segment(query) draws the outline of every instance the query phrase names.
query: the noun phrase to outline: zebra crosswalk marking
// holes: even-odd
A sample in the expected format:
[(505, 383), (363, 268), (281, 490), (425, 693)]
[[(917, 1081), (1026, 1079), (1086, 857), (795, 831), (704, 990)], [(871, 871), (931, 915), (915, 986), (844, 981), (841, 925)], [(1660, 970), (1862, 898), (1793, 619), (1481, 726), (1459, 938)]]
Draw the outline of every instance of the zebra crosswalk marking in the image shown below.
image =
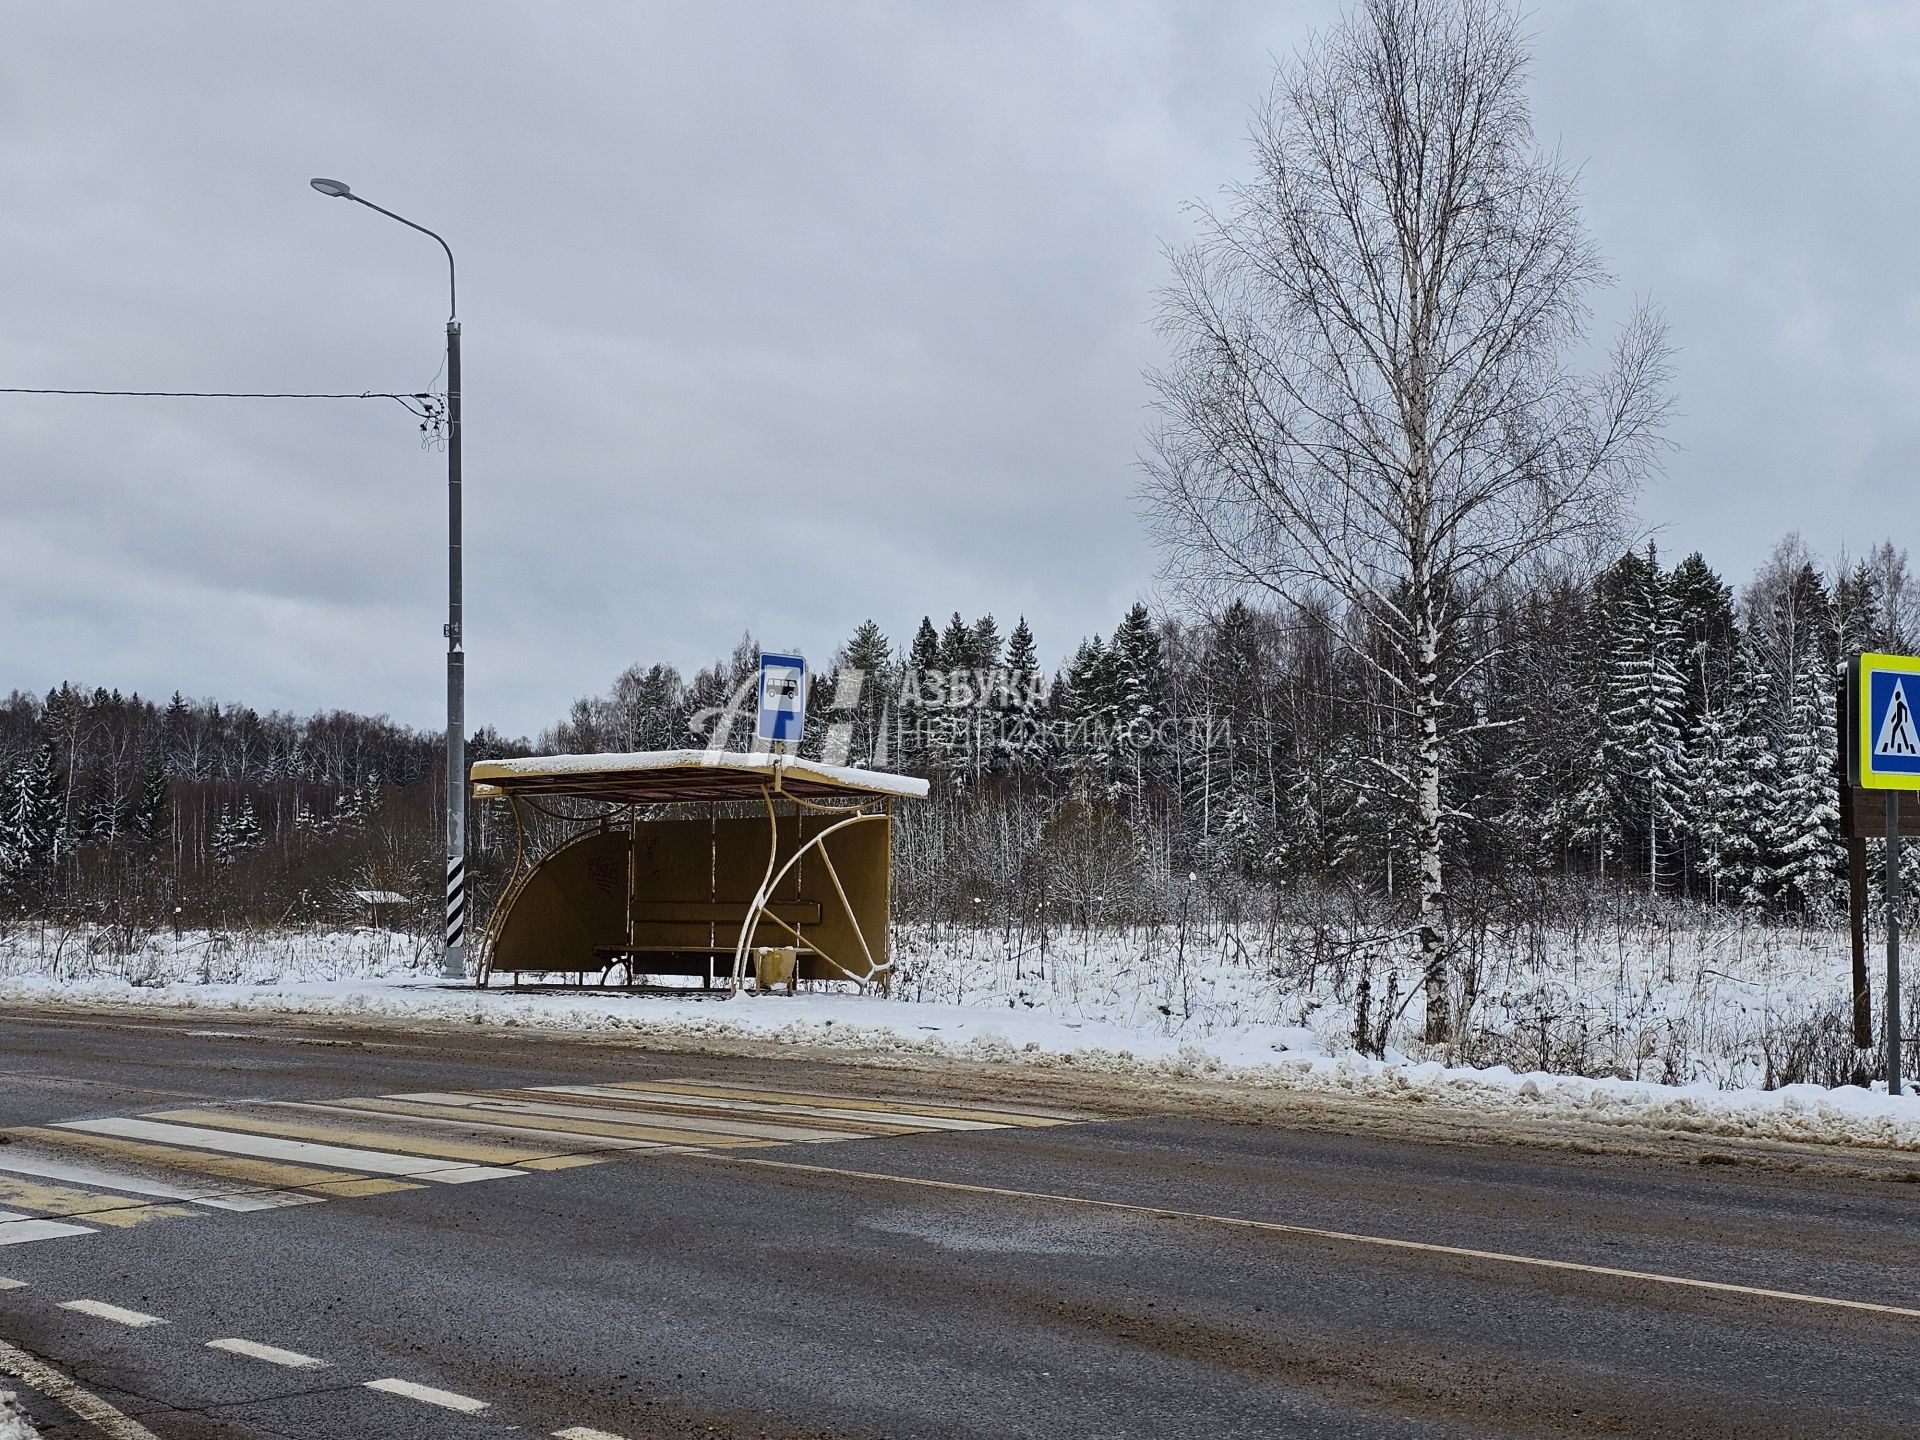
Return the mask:
[[(838, 1110), (800, 1105), (780, 1105), (777, 1109), (734, 1098), (704, 1097), (662, 1092), (645, 1094), (648, 1106), (662, 1106), (671, 1112), (709, 1115), (719, 1118), (735, 1115), (774, 1116), (784, 1123), (826, 1126), (872, 1136), (920, 1133), (928, 1129), (959, 1128), (993, 1128), (969, 1121), (928, 1120), (875, 1111)], [(608, 1086), (570, 1085), (542, 1088), (556, 1095), (576, 1096), (632, 1106), (636, 1093)]]
[[(454, 1127), (471, 1134), (476, 1127), (500, 1129), (565, 1149), (563, 1153), (553, 1153), (552, 1161), (576, 1156), (609, 1159), (622, 1152), (661, 1149), (665, 1141), (633, 1139), (610, 1136), (590, 1136), (562, 1131), (541, 1122), (511, 1125), (489, 1121), (468, 1108), (457, 1106), (434, 1106), (378, 1096), (371, 1099), (331, 1102), (314, 1106), (334, 1112), (403, 1120), (410, 1124)], [(526, 1167), (536, 1162), (516, 1162)]]
[(509, 1143), (486, 1144), (418, 1135), (356, 1122), (350, 1115), (339, 1115), (330, 1122), (323, 1117), (305, 1118), (287, 1106), (288, 1115), (262, 1114), (259, 1108), (236, 1111), (183, 1110), (152, 1113), (145, 1118), (235, 1131), (492, 1166), (508, 1166), (555, 1152), (537, 1146)]
[[(331, 1193), (323, 1188), (366, 1179), (364, 1174), (234, 1155), (219, 1155), (127, 1138), (54, 1127), (25, 1127), (9, 1132), (17, 1138), (84, 1152), (110, 1164), (129, 1164), (136, 1170), (218, 1177), (234, 1183), (230, 1194), (311, 1191), (321, 1194)], [(293, 1195), (294, 1203), (314, 1203), (313, 1195)], [(392, 1182), (395, 1188), (413, 1188), (401, 1182)]]
[[(822, 1126), (775, 1123), (738, 1114), (719, 1115), (655, 1114), (649, 1114), (645, 1122), (649, 1127), (700, 1136), (798, 1143), (867, 1138), (866, 1131), (828, 1128)], [(633, 1112), (612, 1107), (605, 1103), (527, 1091), (490, 1091), (476, 1096), (470, 1103), (473, 1110), (587, 1119), (610, 1119)]]
[(542, 1087), (553, 1092), (619, 1102), (631, 1107), (638, 1096), (649, 1106), (663, 1106), (675, 1111), (720, 1116), (743, 1114), (767, 1116), (791, 1123), (828, 1125), (864, 1135), (893, 1135), (923, 1133), (930, 1130), (986, 1130), (1008, 1128), (1001, 1124), (976, 1120), (871, 1109), (833, 1108), (811, 1104), (756, 1102), (739, 1096), (694, 1094), (679, 1090), (641, 1092), (609, 1085)]
[[(770, 1091), (754, 1087), (728, 1084), (656, 1081), (612, 1082), (611, 1088), (627, 1092), (675, 1094), (746, 1100), (775, 1109), (797, 1104), (834, 1110), (855, 1110), (913, 1117), (922, 1121), (970, 1121), (970, 1128), (1041, 1128), (1076, 1122), (1078, 1117), (1018, 1111), (991, 1111), (966, 1107), (942, 1106), (786, 1091)], [(946, 1128), (930, 1124), (925, 1128)]]
[[(554, 1171), (601, 1164), (616, 1159), (621, 1152), (599, 1152), (557, 1156), (522, 1162), (521, 1168), (539, 1171)], [(656, 1151), (670, 1151), (690, 1149), (694, 1147), (677, 1147), (655, 1146), (650, 1148)]]
[(358, 1198), (398, 1193), (427, 1188), (418, 1182), (396, 1179), (352, 1176), (306, 1186), (307, 1191), (317, 1200), (329, 1198)]
[(0, 1173), (46, 1178), (88, 1188), (165, 1200), (190, 1201), (198, 1206), (237, 1211), (277, 1208), (318, 1202), (318, 1197), (285, 1191), (235, 1191), (230, 1187), (165, 1183), (144, 1175), (135, 1175), (65, 1158), (25, 1151), (25, 1147), (17, 1143), (0, 1150)]
[(191, 1217), (198, 1212), (176, 1205), (156, 1205), (137, 1199), (101, 1194), (67, 1186), (0, 1178), (0, 1203), (51, 1218), (83, 1221), (118, 1228), (127, 1228), (154, 1220)]
[(487, 1097), (424, 1092), (390, 1097), (395, 1100), (438, 1106), (470, 1118), (475, 1123), (516, 1129), (516, 1119), (580, 1135), (653, 1141), (663, 1146), (695, 1144), (712, 1148), (771, 1145), (780, 1141), (714, 1132), (694, 1132), (645, 1120), (618, 1121), (601, 1117), (603, 1112), (529, 1102), (487, 1101)]
[(250, 1211), (596, 1165), (633, 1154), (727, 1151), (900, 1136), (1070, 1124), (1081, 1117), (1027, 1110), (1005, 1111), (847, 1096), (766, 1091), (749, 1086), (683, 1081), (634, 1082), (413, 1092), (317, 1101), (248, 1100), (11, 1129), (0, 1147), (0, 1207), (0, 1236), (0, 1245), (83, 1235), (221, 1210)]
[(22, 1243), (44, 1239), (96, 1233), (91, 1227), (37, 1218), (0, 1209), (0, 1246)]
[(62, 1122), (57, 1127), (262, 1158), (334, 1165), (346, 1169), (457, 1184), (518, 1174), (512, 1169), (459, 1164), (447, 1161), (247, 1133), (226, 1132), (140, 1119), (104, 1119)]

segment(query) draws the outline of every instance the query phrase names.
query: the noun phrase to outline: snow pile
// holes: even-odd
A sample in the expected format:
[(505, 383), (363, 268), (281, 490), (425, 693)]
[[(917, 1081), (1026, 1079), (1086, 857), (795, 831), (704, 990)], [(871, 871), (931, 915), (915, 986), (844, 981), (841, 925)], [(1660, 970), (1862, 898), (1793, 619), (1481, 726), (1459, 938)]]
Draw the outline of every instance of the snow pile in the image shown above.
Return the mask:
[[(1920, 1149), (1920, 1098), (1794, 1082), (1790, 1057), (1801, 1014), (1831, 1015), (1847, 994), (1844, 948), (1818, 932), (1617, 933), (1603, 961), (1590, 943), (1554, 959), (1513, 955), (1482, 965), (1484, 985), (1461, 1052), (1426, 1054), (1416, 1045), (1417, 1003), (1390, 1025), (1383, 1059), (1359, 1054), (1352, 1043), (1360, 970), (1308, 963), (1230, 931), (1169, 938), (1136, 931), (1056, 937), (1025, 952), (987, 931), (897, 934), (898, 979), (892, 999), (822, 988), (796, 997), (577, 993), (449, 986), (436, 980), (433, 953), (386, 932), (266, 936), (162, 935), (119, 954), (98, 935), (15, 932), (0, 936), (0, 997), (69, 1003), (147, 1004), (213, 1012), (327, 1016), (626, 1035), (665, 1043), (806, 1045), (916, 1064), (958, 1059), (1146, 1077), (1231, 1079), (1234, 1083), (1638, 1130)], [(1597, 1064), (1598, 1073), (1572, 1074), (1567, 1055)], [(1376, 1006), (1395, 988), (1371, 972)]]
[(13, 1391), (0, 1390), (0, 1440), (36, 1440), (40, 1433), (29, 1421), (17, 1406), (17, 1397)]

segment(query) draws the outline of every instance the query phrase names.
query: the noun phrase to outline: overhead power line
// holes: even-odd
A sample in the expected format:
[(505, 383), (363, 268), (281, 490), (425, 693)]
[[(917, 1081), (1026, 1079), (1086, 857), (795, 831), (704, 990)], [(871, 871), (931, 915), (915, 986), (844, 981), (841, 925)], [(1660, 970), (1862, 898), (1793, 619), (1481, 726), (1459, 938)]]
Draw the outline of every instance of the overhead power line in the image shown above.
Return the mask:
[(151, 398), (220, 398), (276, 400), (354, 400), (387, 399), (397, 403), (422, 421), (423, 445), (433, 446), (441, 443), (445, 404), (441, 396), (428, 392), (226, 392), (93, 389), (38, 387), (0, 387), (0, 394), (61, 396)]
[(200, 392), (19, 387), (0, 387), (0, 393), (81, 396), (118, 396), (148, 398), (243, 398), (266, 399), (373, 399), (380, 398), (423, 401), (433, 397), (425, 393), (369, 392)]

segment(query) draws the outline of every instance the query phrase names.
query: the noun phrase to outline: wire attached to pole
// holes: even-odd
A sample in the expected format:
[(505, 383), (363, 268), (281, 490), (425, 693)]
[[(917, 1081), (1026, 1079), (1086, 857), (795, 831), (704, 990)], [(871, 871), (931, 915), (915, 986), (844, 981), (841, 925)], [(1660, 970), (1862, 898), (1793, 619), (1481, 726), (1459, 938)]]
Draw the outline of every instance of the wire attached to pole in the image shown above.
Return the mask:
[(158, 398), (220, 398), (274, 400), (354, 400), (387, 399), (395, 401), (421, 421), (424, 448), (444, 445), (446, 404), (444, 396), (428, 392), (221, 392), (99, 389), (35, 387), (0, 387), (0, 394), (95, 397)]
[(368, 399), (423, 400), (429, 398), (426, 394), (387, 392), (201, 392), (138, 390), (47, 388), (33, 387), (0, 387), (0, 393), (81, 396), (116, 396), (150, 398), (237, 398), (260, 399)]

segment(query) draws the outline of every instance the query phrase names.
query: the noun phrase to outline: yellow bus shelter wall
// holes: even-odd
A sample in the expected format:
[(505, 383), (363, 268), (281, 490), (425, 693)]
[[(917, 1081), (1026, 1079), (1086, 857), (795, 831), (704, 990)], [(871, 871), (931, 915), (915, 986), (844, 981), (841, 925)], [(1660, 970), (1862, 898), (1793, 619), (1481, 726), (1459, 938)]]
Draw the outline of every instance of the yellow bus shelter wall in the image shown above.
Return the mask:
[(509, 911), (498, 928), (490, 961), (491, 970), (517, 972), (595, 972), (607, 963), (596, 956), (596, 949), (625, 943), (628, 854), (628, 834), (623, 828), (577, 836), (543, 858), (510, 899)]

